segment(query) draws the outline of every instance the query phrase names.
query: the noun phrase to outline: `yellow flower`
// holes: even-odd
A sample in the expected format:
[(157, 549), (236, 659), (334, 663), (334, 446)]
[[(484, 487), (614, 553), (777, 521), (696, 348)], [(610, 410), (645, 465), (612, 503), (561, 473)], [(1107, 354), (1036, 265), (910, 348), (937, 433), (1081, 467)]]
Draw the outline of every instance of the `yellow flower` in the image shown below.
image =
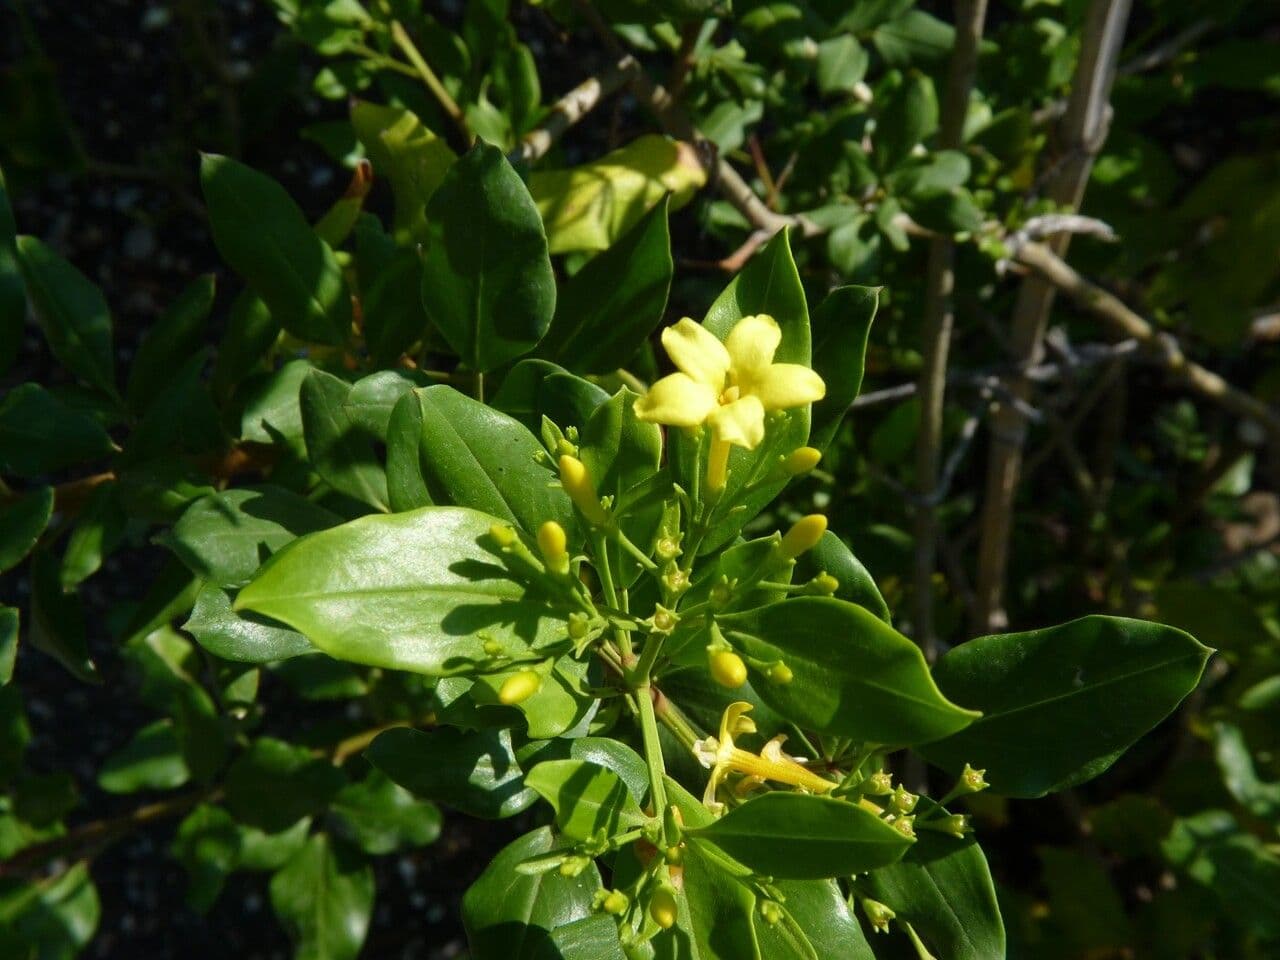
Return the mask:
[(694, 742), (693, 751), (702, 765), (712, 771), (703, 798), (704, 804), (713, 811), (719, 811), (724, 807), (717, 799), (718, 789), (729, 773), (744, 774), (747, 787), (769, 781), (788, 784), (808, 792), (824, 794), (834, 790), (837, 784), (814, 773), (803, 766), (803, 760), (786, 754), (781, 750), (786, 738), (781, 735), (770, 740), (757, 755), (734, 745), (734, 736), (756, 732), (755, 723), (746, 714), (753, 708), (750, 703), (739, 701), (729, 705), (722, 716), (718, 737), (708, 737)]
[(718, 442), (754, 449), (764, 437), (764, 413), (806, 405), (823, 398), (826, 387), (821, 377), (805, 365), (772, 362), (782, 336), (780, 326), (767, 314), (744, 317), (731, 330), (723, 343), (703, 326), (686, 317), (662, 332), (662, 344), (679, 371), (657, 381), (635, 405), (637, 419), (687, 428), (708, 424)]

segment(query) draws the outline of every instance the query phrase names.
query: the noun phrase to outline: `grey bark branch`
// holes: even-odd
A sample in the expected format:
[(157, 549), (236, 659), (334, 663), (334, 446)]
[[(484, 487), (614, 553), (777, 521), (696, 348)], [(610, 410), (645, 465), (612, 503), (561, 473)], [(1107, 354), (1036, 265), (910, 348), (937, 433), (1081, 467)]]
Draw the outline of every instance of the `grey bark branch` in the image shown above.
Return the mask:
[(513, 164), (532, 163), (541, 158), (564, 133), (583, 118), (603, 100), (631, 80), (639, 68), (638, 62), (629, 55), (625, 54), (598, 76), (589, 78), (565, 94), (553, 105), (547, 118), (540, 127), (526, 134), (509, 158)]

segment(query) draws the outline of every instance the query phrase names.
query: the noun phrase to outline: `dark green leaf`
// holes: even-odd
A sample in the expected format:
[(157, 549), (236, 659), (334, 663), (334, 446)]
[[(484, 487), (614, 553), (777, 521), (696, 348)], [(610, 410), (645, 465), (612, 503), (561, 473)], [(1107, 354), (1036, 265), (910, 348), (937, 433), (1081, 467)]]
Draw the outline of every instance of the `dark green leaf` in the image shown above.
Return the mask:
[(200, 344), (215, 297), (215, 277), (210, 273), (196, 279), (183, 290), (156, 324), (146, 334), (130, 367), (126, 393), (130, 408), (136, 412), (146, 409), (179, 367)]
[(764, 794), (734, 808), (708, 826), (691, 830), (692, 836), (711, 841), (741, 863), (759, 873), (786, 879), (819, 879), (852, 876), (898, 861), (913, 841), (877, 816), (847, 801), (795, 793), (776, 792)]
[(410, 250), (396, 252), (393, 258), (380, 269), (372, 281), (363, 291), (362, 305), (364, 322), (363, 329), (368, 348), (375, 362), (384, 365), (392, 364), (427, 332), (427, 319), (421, 299), (421, 264), (417, 254)]
[(119, 498), (119, 486), (113, 482), (96, 486), (80, 512), (63, 556), (60, 572), (60, 581), (65, 589), (72, 589), (100, 569), (106, 557), (118, 547), (125, 536), (129, 518)]
[(1093, 616), (1041, 630), (979, 638), (956, 648), (943, 657), (934, 669), (938, 684), (949, 697), (982, 710), (984, 715), (966, 730), (920, 749), (928, 759), (957, 774), (966, 762), (985, 769), (993, 789), (1010, 796), (1036, 797), (1091, 779), (1106, 770), (1131, 744), (1167, 716), (1196, 685), (1211, 651), (1184, 632), (1157, 624), (1120, 618)]
[(231, 597), (220, 587), (214, 584), (205, 584), (197, 595), (189, 618), (182, 628), (193, 636), (206, 650), (221, 658), (237, 662), (262, 663), (278, 661), (313, 652), (314, 648), (302, 635), (294, 631), (259, 620), (252, 615), (240, 615), (233, 610)]
[(0, 887), (0, 949), (4, 949), (7, 956), (40, 960), (71, 960), (90, 944), (99, 923), (100, 903), (86, 863), (80, 861), (62, 873), (34, 882), (12, 882)]
[(609, 393), (590, 381), (569, 373), (558, 365), (542, 360), (524, 360), (515, 365), (507, 375), (500, 389), (492, 399), (492, 406), (510, 415), (536, 435), (541, 429), (543, 417), (547, 417), (561, 427), (585, 425), (594, 409), (609, 398)]
[(874, 138), (875, 154), (882, 170), (892, 170), (910, 155), (914, 147), (931, 134), (938, 126), (938, 103), (932, 80), (924, 74), (912, 72), (881, 103)]
[(376, 177), (384, 177), (390, 182), (395, 205), (394, 221), (397, 232), (420, 240), (427, 229), (424, 216), (426, 205), (443, 180), (448, 169), (456, 160), (456, 154), (409, 110), (356, 101), (351, 110), (352, 124), (373, 166)]
[(621, 778), (611, 770), (585, 761), (570, 759), (544, 761), (536, 766), (526, 775), (525, 784), (537, 792), (556, 810), (556, 824), (568, 838), (580, 841), (606, 839), (643, 823), (644, 815)]
[(229, 394), (232, 388), (261, 365), (265, 355), (281, 333), (281, 324), (269, 309), (265, 301), (250, 289), (244, 289), (232, 303), (227, 331), (219, 345), (212, 380), (213, 387), (221, 395)]
[[(19, 640), (20, 612), (16, 607), (0, 606), (0, 688), (9, 683), (12, 678)], [(0, 771), (5, 765), (0, 761)], [(4, 778), (0, 772), (0, 783)]]
[(276, 181), (228, 157), (205, 153), (201, 162), (201, 183), (208, 208), (214, 240), (222, 257), (260, 293), (276, 322), (302, 340), (339, 345), (349, 337), (352, 315), (349, 295), (334, 253), (314, 232), (296, 204)]
[(354, 960), (364, 942), (373, 908), (375, 885), (373, 870), (363, 856), (352, 848), (335, 842), (326, 833), (311, 836), (304, 848), (271, 879), (270, 896), (273, 907), (296, 943), (295, 960)]
[(879, 25), (872, 34), (872, 41), (888, 66), (902, 67), (917, 61), (927, 63), (940, 60), (948, 54), (954, 42), (955, 31), (953, 27), (922, 10), (908, 9), (905, 13)]
[(100, 682), (97, 666), (89, 656), (83, 608), (76, 593), (64, 593), (60, 582), (58, 564), (50, 554), (42, 550), (34, 554), (31, 565), (30, 641), (34, 647), (52, 656), (77, 678), (85, 682)]
[(170, 849), (173, 856), (181, 863), (187, 874), (187, 902), (196, 912), (205, 913), (211, 908), (221, 892), (227, 876), (236, 868), (241, 840), (239, 832), (233, 818), (221, 807), (202, 804), (185, 817), (179, 826)]
[(23, 560), (35, 545), (47, 525), (51, 515), (54, 501), (53, 487), (37, 487), (0, 505), (0, 572), (11, 569)]
[(364, 780), (344, 787), (333, 800), (330, 813), (338, 820), (341, 830), (364, 851), (372, 855), (384, 855), (398, 850), (424, 846), (433, 843), (439, 836), (442, 818), (439, 810), (432, 803), (416, 799), (410, 792), (389, 779), (378, 770), (374, 770)]
[(865, 76), (869, 63), (869, 57), (866, 51), (852, 34), (845, 34), (822, 41), (818, 46), (816, 65), (816, 76), (819, 92), (825, 95), (852, 92)]
[(450, 168), (428, 206), (427, 241), (423, 264), (422, 296), (428, 317), (466, 364), (477, 371), (488, 371), (531, 350), (548, 330), (555, 307), (555, 283), (541, 219), (528, 191), (501, 151), (481, 141)]
[(347, 382), (314, 368), (301, 383), (300, 404), (307, 451), (315, 469), (334, 489), (382, 511), (389, 510), (386, 477), (375, 448), (378, 437), (352, 417), (346, 407), (352, 388)]
[(279, 553), (237, 597), (235, 609), (256, 611), (293, 626), (329, 655), (354, 662), (431, 674), (464, 673), (490, 662), (481, 633), (501, 645), (512, 658), (565, 638), (563, 619), (504, 572), (496, 546), (486, 547), (494, 518), (466, 508), (428, 507), (406, 513), (368, 516), (303, 538)]
[(723, 627), (745, 654), (768, 664), (782, 659), (793, 671), (794, 681), (785, 685), (762, 681), (755, 686), (763, 701), (803, 728), (885, 744), (916, 744), (944, 737), (968, 726), (978, 714), (958, 707), (938, 691), (918, 647), (866, 609), (838, 599), (803, 597), (723, 618)]
[(99, 771), (98, 786), (109, 793), (132, 793), (141, 790), (163, 790), (176, 788), (187, 782), (189, 774), (173, 724), (168, 720), (160, 720), (140, 729), (125, 746), (107, 757)]
[(592, 259), (565, 284), (558, 297), (554, 319), (538, 353), (578, 373), (606, 373), (626, 365), (662, 318), (666, 306), (673, 271), (668, 224), (669, 197), (664, 199), (612, 246)]
[(307, 359), (296, 359), (270, 373), (256, 374), (244, 384), (240, 394), (243, 398), (239, 434), (242, 439), (261, 443), (294, 442), (302, 443), (303, 425), (300, 403), (301, 384), (313, 367)]
[(9, 391), (0, 402), (0, 473), (27, 478), (39, 477), (85, 461), (103, 457), (114, 449), (106, 430), (91, 416), (67, 404), (38, 384), (26, 383)]
[(99, 288), (67, 261), (34, 237), (22, 236), (16, 240), (17, 257), (26, 281), (27, 292), (53, 355), (74, 375), (111, 396), (116, 397), (112, 340), (112, 322), (108, 306)]
[(867, 342), (871, 326), (877, 312), (880, 288), (871, 287), (845, 286), (832, 290), (813, 314), (813, 367), (823, 378), (827, 387), (826, 397), (813, 405), (809, 445), (824, 451), (832, 440), (851, 404), (858, 394), (862, 383)]
[(516, 868), (526, 860), (548, 854), (560, 847), (548, 827), (542, 827), (516, 840), (501, 851), (463, 896), (462, 913), (472, 957), (476, 960), (545, 960), (552, 932), (592, 915), (594, 893), (601, 887), (599, 874), (593, 863), (575, 878), (562, 877), (557, 870), (535, 874), (520, 873)]
[(330, 761), (313, 755), (308, 749), (263, 736), (256, 740), (229, 768), (225, 784), (227, 806), (238, 820), (270, 833), (287, 829), (304, 817), (319, 814), (345, 783), (345, 777)]
[(450, 728), (441, 728), (429, 733), (405, 727), (388, 730), (378, 735), (366, 752), (367, 759), (392, 780), (412, 793), (469, 815), (486, 819), (498, 819), (514, 815), (530, 806), (538, 796), (526, 786), (507, 730), (485, 730), (465, 732)]
[(825, 572), (834, 577), (840, 584), (834, 596), (866, 608), (887, 623), (891, 623), (890, 611), (873, 578), (861, 562), (833, 531), (827, 530), (818, 545), (798, 558), (794, 578), (799, 583)]

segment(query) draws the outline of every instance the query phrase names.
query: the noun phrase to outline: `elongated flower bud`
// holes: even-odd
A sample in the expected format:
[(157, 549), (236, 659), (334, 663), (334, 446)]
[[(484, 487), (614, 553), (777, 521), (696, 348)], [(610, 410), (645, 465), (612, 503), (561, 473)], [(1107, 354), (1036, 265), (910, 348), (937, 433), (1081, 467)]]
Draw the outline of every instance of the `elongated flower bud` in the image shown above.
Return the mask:
[(597, 526), (603, 526), (608, 519), (586, 468), (582, 461), (572, 456), (564, 455), (559, 458), (559, 472), (562, 485), (568, 495), (584, 518), (590, 523)]
[(678, 908), (674, 895), (668, 890), (660, 887), (654, 894), (650, 903), (649, 910), (650, 917), (663, 929), (669, 929), (676, 923), (678, 916)]
[(747, 679), (747, 668), (741, 657), (737, 654), (729, 650), (712, 650), (709, 655), (709, 666), (713, 679), (720, 685), (730, 689), (735, 689), (743, 685)]
[(508, 677), (502, 684), (499, 690), (498, 697), (500, 702), (505, 705), (513, 705), (521, 703), (537, 693), (542, 684), (542, 679), (535, 671), (525, 670)]
[(779, 546), (779, 552), (785, 559), (794, 559), (816, 546), (820, 541), (827, 528), (827, 518), (820, 514), (811, 514), (796, 522), (784, 536)]
[(783, 460), (783, 469), (790, 476), (794, 477), (807, 473), (815, 468), (820, 461), (822, 455), (820, 451), (813, 447), (805, 446), (794, 450)]
[(547, 569), (554, 573), (562, 574), (567, 572), (569, 567), (569, 557), (567, 551), (567, 536), (562, 526), (554, 520), (548, 520), (539, 527), (537, 534), (537, 542)]

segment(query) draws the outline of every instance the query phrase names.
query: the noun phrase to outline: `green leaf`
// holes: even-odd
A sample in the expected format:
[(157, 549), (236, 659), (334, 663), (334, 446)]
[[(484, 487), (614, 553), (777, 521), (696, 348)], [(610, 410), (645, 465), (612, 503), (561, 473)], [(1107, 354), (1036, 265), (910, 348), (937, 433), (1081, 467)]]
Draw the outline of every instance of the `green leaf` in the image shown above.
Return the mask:
[(60, 581), (58, 564), (50, 554), (42, 549), (33, 556), (31, 567), (30, 632), (29, 639), (33, 646), (53, 657), (74, 676), (85, 682), (100, 683), (98, 668), (89, 656), (83, 608), (76, 593), (64, 593)]
[(380, 438), (352, 417), (346, 406), (353, 387), (345, 381), (318, 369), (312, 369), (301, 383), (300, 404), (307, 450), (313, 466), (323, 479), (335, 489), (379, 510), (389, 510), (386, 476), (374, 446)]
[(355, 960), (365, 939), (372, 912), (375, 890), (374, 872), (363, 856), (348, 846), (334, 842), (327, 834), (315, 834), (301, 851), (271, 878), (270, 889), (271, 904), (296, 944), (294, 960)]
[(274, 662), (314, 652), (314, 648), (300, 633), (261, 621), (250, 615), (240, 615), (233, 610), (231, 597), (217, 584), (205, 584), (197, 595), (189, 618), (182, 629), (193, 636), (206, 650), (223, 659), (239, 662), (262, 663)]
[(112, 322), (108, 306), (99, 288), (65, 259), (34, 237), (22, 236), (16, 240), (17, 258), (26, 281), (27, 292), (52, 353), (74, 375), (112, 397), (118, 397), (115, 385)]
[(225, 396), (250, 373), (261, 367), (264, 357), (281, 333), (281, 322), (272, 314), (264, 300), (247, 287), (233, 301), (225, 335), (219, 344), (211, 384), (219, 395)]
[(567, 169), (533, 172), (529, 177), (529, 190), (545, 225), (551, 252), (598, 251), (610, 248), (640, 220), (642, 216), (669, 194), (672, 211), (684, 206), (707, 180), (696, 151), (688, 144), (649, 133), (587, 164)]
[(942, 150), (930, 154), (925, 160), (907, 162), (887, 176), (885, 181), (891, 193), (905, 197), (925, 196), (938, 191), (952, 190), (961, 186), (968, 180), (971, 166), (967, 155), (957, 150)]
[(863, 377), (867, 343), (871, 326), (877, 312), (880, 287), (844, 286), (831, 291), (813, 314), (813, 367), (823, 378), (827, 388), (826, 396), (813, 405), (809, 445), (824, 451), (833, 439), (850, 406), (859, 393)]
[(566, 638), (564, 619), (504, 572), (496, 545), (488, 547), (495, 518), (466, 508), (427, 507), (406, 513), (368, 516), (300, 539), (275, 556), (238, 595), (234, 609), (257, 611), (294, 627), (330, 656), (365, 664), (438, 675), (464, 673), (488, 664), (483, 635), (501, 645), (513, 659)]
[(544, 415), (561, 427), (585, 425), (594, 409), (609, 398), (609, 394), (596, 384), (570, 373), (558, 365), (542, 360), (531, 359), (518, 362), (506, 376), (500, 389), (492, 398), (491, 405), (513, 417), (536, 435), (541, 429)]
[(427, 330), (427, 318), (419, 291), (421, 284), (421, 263), (415, 251), (403, 250), (397, 252), (378, 272), (370, 284), (363, 291), (362, 304), (364, 324), (363, 329), (367, 346), (375, 362), (382, 365), (394, 364), (403, 353), (424, 336)]
[(593, 897), (600, 888), (600, 876), (593, 863), (576, 877), (564, 877), (556, 870), (535, 874), (520, 873), (517, 868), (523, 861), (548, 854), (562, 847), (546, 826), (521, 837), (501, 850), (463, 897), (462, 916), (473, 960), (540, 960), (556, 956), (551, 939), (552, 932), (589, 917), (593, 910)]
[(440, 812), (432, 803), (416, 799), (411, 793), (375, 769), (364, 780), (344, 787), (333, 800), (330, 811), (337, 820), (339, 829), (365, 852), (372, 855), (384, 855), (398, 850), (424, 846), (433, 843), (439, 836), (442, 819)]
[(779, 881), (776, 886), (786, 899), (782, 904), (785, 920), (771, 925), (758, 910), (751, 915), (762, 960), (830, 960), (875, 960), (875, 956), (845, 895), (836, 881)]
[(785, 879), (822, 879), (848, 876), (873, 870), (899, 860), (913, 841), (872, 813), (846, 801), (795, 793), (773, 792), (752, 799), (731, 810), (707, 826), (689, 830), (690, 835), (716, 844), (733, 858), (758, 873)]
[[(505, 711), (515, 710), (524, 717), (525, 732), (530, 739), (545, 740), (563, 736), (576, 729), (598, 709), (599, 702), (587, 683), (588, 661), (565, 657), (557, 662), (545, 660), (531, 666), (527, 665), (487, 673), (477, 678), (470, 691), (472, 699), (479, 705), (491, 705)], [(542, 678), (542, 684), (535, 693), (512, 707), (499, 707), (501, 685), (507, 678), (524, 669), (531, 669)]]
[(60, 569), (60, 581), (64, 589), (72, 589), (99, 570), (105, 559), (118, 547), (125, 536), (130, 518), (120, 500), (118, 483), (106, 483), (96, 486), (80, 512), (64, 553)]
[(620, 741), (609, 737), (583, 737), (570, 741), (569, 752), (573, 759), (608, 769), (619, 776), (626, 785), (632, 797), (638, 802), (642, 802), (646, 796), (649, 788), (649, 775), (645, 760), (629, 747)]
[(224, 587), (234, 587), (248, 582), (266, 558), (301, 535), (333, 526), (339, 519), (334, 514), (287, 490), (266, 485), (233, 489), (204, 497), (186, 510), (173, 528), (160, 538), (198, 577)]
[(353, 384), (344, 406), (349, 419), (359, 428), (381, 441), (385, 442), (391, 417), (395, 407), (400, 400), (414, 389), (427, 386), (431, 382), (429, 378), (414, 371), (392, 370), (381, 370), (363, 377)]
[(864, 607), (886, 623), (891, 623), (890, 611), (873, 578), (861, 562), (835, 533), (827, 530), (818, 545), (798, 558), (793, 578), (794, 582), (802, 582), (825, 572), (836, 578), (839, 584), (835, 597)]
[[(12, 679), (19, 640), (20, 612), (16, 607), (0, 606), (0, 688), (9, 683)], [(0, 761), (0, 783), (4, 780), (3, 770), (4, 764)]]
[(80, 861), (64, 872), (36, 882), (12, 882), (0, 887), (0, 947), (7, 956), (40, 960), (73, 960), (92, 940), (100, 919), (100, 903), (86, 863)]
[(34, 383), (26, 383), (9, 390), (0, 403), (0, 473), (26, 478), (34, 478), (110, 454), (114, 447), (106, 431), (97, 420)]
[(11, 569), (23, 560), (33, 548), (49, 522), (54, 502), (54, 492), (52, 487), (45, 486), (35, 488), (0, 505), (0, 572)]
[(287, 829), (304, 817), (319, 814), (345, 784), (345, 777), (330, 761), (315, 756), (308, 749), (267, 737), (260, 737), (228, 769), (225, 784), (227, 808), (242, 822), (271, 833)]
[(499, 819), (511, 816), (528, 808), (538, 797), (533, 790), (527, 788), (507, 730), (483, 730), (468, 732), (446, 727), (428, 733), (406, 727), (390, 729), (378, 735), (365, 753), (367, 759), (393, 781), (417, 796), (434, 801), (468, 815), (485, 819)]
[(106, 758), (98, 774), (98, 787), (109, 793), (123, 794), (146, 790), (164, 790), (179, 787), (188, 781), (189, 774), (172, 721), (164, 718), (138, 730), (126, 745)]
[(130, 408), (136, 412), (144, 411), (172, 378), (179, 367), (200, 345), (215, 298), (215, 275), (206, 273), (190, 283), (179, 295), (143, 339), (130, 366), (126, 394)]
[(665, 197), (615, 244), (586, 263), (560, 290), (552, 325), (539, 347), (539, 354), (579, 373), (606, 373), (626, 365), (661, 320), (668, 298), (673, 270), (668, 223), (669, 197)]
[(908, 9), (907, 11), (876, 27), (872, 35), (872, 41), (888, 66), (895, 67), (906, 66), (917, 61), (927, 63), (938, 61), (947, 56), (954, 42), (955, 32), (952, 26), (922, 10)]
[(365, 672), (353, 664), (338, 660), (312, 650), (308, 654), (292, 658), (275, 664), (272, 673), (286, 683), (296, 695), (305, 700), (320, 701), (349, 699), (362, 696), (370, 691)]
[(188, 881), (186, 898), (188, 905), (198, 912), (205, 913), (213, 906), (221, 892), (227, 876), (237, 867), (241, 843), (241, 835), (232, 817), (221, 807), (201, 804), (182, 820), (169, 850), (186, 871)]
[(816, 64), (816, 78), (819, 92), (824, 95), (851, 93), (864, 78), (869, 64), (869, 56), (866, 51), (852, 34), (843, 34), (823, 41), (818, 44)]
[(937, 129), (939, 114), (937, 98), (932, 80), (922, 73), (912, 72), (882, 101), (874, 136), (874, 152), (882, 170), (892, 170), (910, 155), (914, 147)]
[(1280, 812), (1280, 782), (1260, 780), (1255, 768), (1253, 758), (1240, 727), (1225, 723), (1217, 723), (1214, 728), (1215, 758), (1222, 776), (1223, 785), (1240, 804), (1256, 816), (1269, 821), (1275, 819)]
[(906, 209), (920, 225), (932, 230), (950, 234), (974, 232), (981, 228), (984, 221), (983, 213), (968, 190), (961, 188), (923, 192), (905, 202)]
[[(934, 954), (956, 960), (982, 960), (1005, 956), (1005, 932), (987, 862), (977, 842), (972, 837), (962, 841), (927, 830), (917, 830), (917, 841), (900, 861), (876, 870), (857, 882), (860, 892), (893, 908), (900, 919), (909, 922)], [(917, 814), (924, 815), (931, 811), (927, 800), (920, 800), (925, 805)]]
[(313, 367), (307, 359), (296, 359), (269, 373), (255, 374), (245, 382), (238, 395), (241, 400), (239, 436), (245, 440), (262, 443), (297, 442), (300, 446), (303, 436), (303, 424), (300, 403), (301, 384)]
[[(774, 361), (809, 365), (811, 354), (809, 318), (803, 289), (790, 248), (788, 234), (785, 230), (774, 237), (728, 285), (712, 305), (704, 320), (704, 326), (723, 341), (742, 317), (758, 314), (772, 315), (782, 330), (782, 339)], [(811, 411), (804, 407), (779, 413), (777, 422), (771, 422), (764, 442), (754, 451), (733, 447), (730, 457), (728, 483), (712, 517), (711, 528), (704, 540), (701, 552), (708, 553), (731, 540), (786, 484), (786, 478), (764, 481), (775, 468), (777, 457), (807, 443)], [(670, 447), (677, 466), (677, 479), (685, 489), (694, 489), (691, 473), (697, 469), (691, 441), (681, 433)], [(750, 485), (752, 493), (742, 493)]]
[(395, 205), (394, 221), (396, 232), (421, 240), (426, 232), (425, 207), (457, 157), (453, 150), (430, 130), (409, 110), (355, 100), (351, 110), (351, 122), (372, 164), (376, 177), (384, 177), (390, 182)]
[(949, 697), (983, 710), (984, 716), (963, 732), (920, 749), (929, 760), (956, 774), (966, 762), (985, 769), (993, 789), (1008, 796), (1035, 797), (1086, 781), (1105, 771), (1127, 748), (1168, 715), (1196, 685), (1211, 651), (1180, 630), (1141, 621), (1092, 615), (1060, 626), (1027, 632), (978, 638), (949, 651), (935, 667), (936, 682)]
[(790, 685), (761, 682), (755, 687), (763, 700), (787, 718), (807, 729), (883, 744), (908, 745), (939, 739), (967, 727), (979, 714), (955, 705), (942, 695), (933, 680), (918, 647), (866, 609), (838, 599), (803, 597), (722, 618), (722, 626), (745, 655), (767, 663), (783, 660), (795, 674)]
[(15, 249), (16, 229), (2, 171), (0, 171), (0, 376), (7, 374), (11, 368), (21, 344), (26, 317), (26, 298), (25, 287)]
[(540, 794), (555, 809), (557, 826), (570, 839), (584, 842), (610, 838), (645, 821), (644, 815), (622, 779), (611, 770), (580, 759), (544, 761), (533, 768), (525, 778), (526, 785)]
[(500, 150), (480, 141), (450, 168), (428, 206), (427, 242), (423, 261), (422, 298), (429, 319), (468, 366), (478, 371), (488, 371), (530, 351), (546, 333), (555, 310), (556, 289), (543, 226), (528, 190)]
[(329, 344), (341, 344), (349, 337), (352, 315), (349, 295), (334, 253), (314, 232), (295, 202), (276, 181), (228, 157), (204, 153), (201, 163), (201, 183), (208, 208), (214, 240), (220, 254), (262, 297), (275, 321), (301, 340)]
[(394, 509), (406, 510), (432, 503), (447, 503), (477, 509), (533, 534), (545, 520), (555, 520), (568, 530), (574, 529), (574, 514), (568, 497), (554, 481), (554, 474), (536, 459), (544, 450), (536, 438), (516, 420), (447, 386), (440, 385), (414, 391), (401, 400), (393, 414), (394, 427), (388, 430), (388, 474)]

